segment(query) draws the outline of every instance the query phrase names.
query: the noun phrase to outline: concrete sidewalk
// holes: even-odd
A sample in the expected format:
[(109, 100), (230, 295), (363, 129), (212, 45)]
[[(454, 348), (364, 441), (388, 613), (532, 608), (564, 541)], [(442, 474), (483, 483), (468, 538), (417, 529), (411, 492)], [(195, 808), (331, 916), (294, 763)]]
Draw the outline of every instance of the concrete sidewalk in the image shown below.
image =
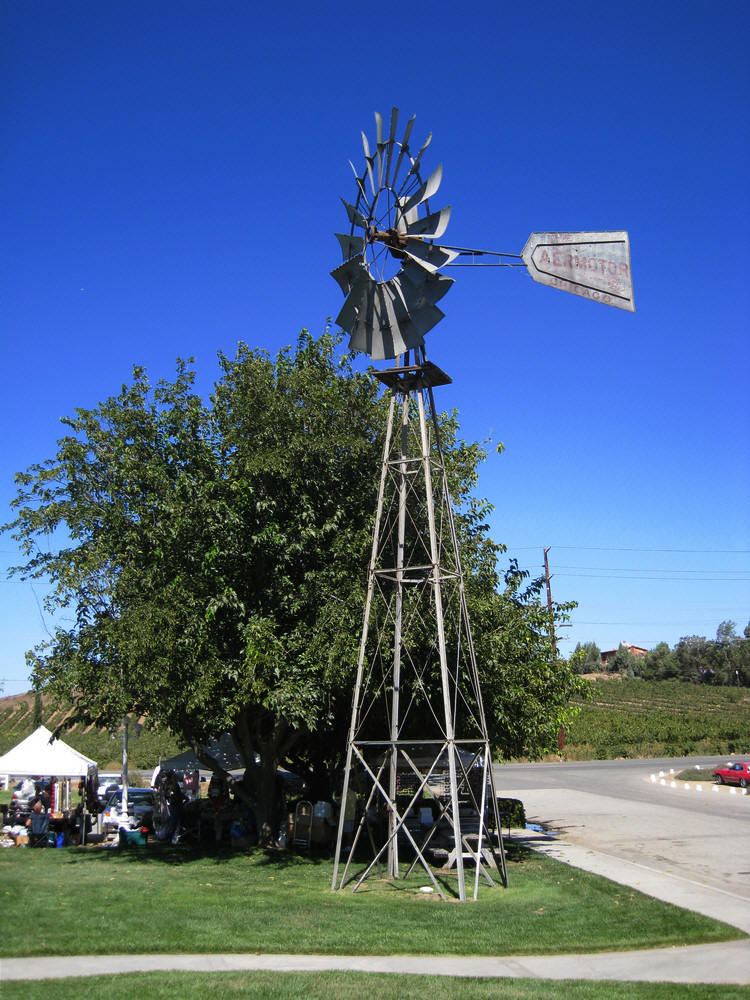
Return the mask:
[(0, 981), (34, 980), (158, 971), (224, 972), (253, 970), (288, 971), (314, 971), (333, 970), (465, 977), (599, 980), (750, 985), (750, 943), (750, 939), (721, 944), (587, 955), (478, 957), (424, 956), (361, 956), (237, 954), (179, 955), (116, 955), (6, 959), (0, 968)]

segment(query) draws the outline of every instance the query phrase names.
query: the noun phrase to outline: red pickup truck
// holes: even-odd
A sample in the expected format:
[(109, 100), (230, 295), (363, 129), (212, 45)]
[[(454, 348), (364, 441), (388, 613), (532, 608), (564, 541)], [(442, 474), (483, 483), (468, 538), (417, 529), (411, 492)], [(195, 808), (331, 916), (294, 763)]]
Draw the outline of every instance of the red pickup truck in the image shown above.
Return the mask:
[(714, 771), (714, 778), (717, 783), (722, 784), (735, 784), (745, 788), (750, 784), (750, 763), (746, 762), (737, 762), (726, 765), (728, 767), (719, 768)]

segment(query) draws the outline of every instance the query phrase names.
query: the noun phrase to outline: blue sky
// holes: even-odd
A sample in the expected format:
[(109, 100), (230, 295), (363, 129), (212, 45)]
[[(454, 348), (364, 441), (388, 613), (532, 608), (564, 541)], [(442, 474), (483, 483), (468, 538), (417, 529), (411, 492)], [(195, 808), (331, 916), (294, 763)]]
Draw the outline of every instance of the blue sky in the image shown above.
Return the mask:
[[(200, 391), (211, 391), (220, 350), (231, 354), (240, 339), (274, 353), (306, 327), (317, 333), (342, 306), (341, 291), (328, 273), (341, 262), (334, 232), (346, 229), (340, 197), (355, 198), (349, 159), (362, 169), (360, 129), (374, 138), (373, 111), (416, 114), (413, 139), (434, 135), (423, 166), (444, 165), (436, 206), (454, 210), (444, 243), (519, 253), (531, 231), (629, 230), (637, 312), (613, 310), (533, 283), (524, 270), (465, 268), (441, 305), (447, 316), (427, 337), (427, 355), (454, 378), (438, 393), (439, 406), (459, 408), (464, 437), (489, 442), (479, 490), (494, 503), (492, 535), (535, 572), (548, 545), (554, 597), (579, 602), (561, 651), (591, 639), (607, 649), (624, 640), (648, 647), (689, 634), (710, 635), (728, 617), (743, 629), (750, 618), (750, 290), (745, 243), (750, 219), (750, 5), (744, 0), (604, 4), (385, 2), (369, 8), (337, 2), (258, 6), (230, 0), (112, 0), (108, 2), (2, 0), (0, 33), (3, 217), (0, 509), (9, 520), (14, 473), (53, 454), (62, 417), (115, 393), (138, 363), (155, 379), (173, 376), (176, 357), (195, 356)], [(42, 639), (50, 623), (39, 611), (42, 590), (3, 577), (0, 590), (0, 682), (6, 695), (27, 689), (23, 651)], [(0, 536), (0, 572), (18, 559), (11, 538)]]

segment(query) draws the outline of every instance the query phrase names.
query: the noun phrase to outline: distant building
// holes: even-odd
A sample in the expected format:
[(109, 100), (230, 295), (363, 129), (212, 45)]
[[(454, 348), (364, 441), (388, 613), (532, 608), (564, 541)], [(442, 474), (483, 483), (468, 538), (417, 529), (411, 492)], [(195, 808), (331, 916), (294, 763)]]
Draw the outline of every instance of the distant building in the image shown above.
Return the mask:
[(642, 647), (636, 646), (624, 641), (617, 648), (601, 652), (601, 658), (602, 666), (606, 667), (609, 661), (613, 659), (620, 648), (624, 649), (632, 654), (637, 658), (641, 658), (646, 657), (648, 650)]

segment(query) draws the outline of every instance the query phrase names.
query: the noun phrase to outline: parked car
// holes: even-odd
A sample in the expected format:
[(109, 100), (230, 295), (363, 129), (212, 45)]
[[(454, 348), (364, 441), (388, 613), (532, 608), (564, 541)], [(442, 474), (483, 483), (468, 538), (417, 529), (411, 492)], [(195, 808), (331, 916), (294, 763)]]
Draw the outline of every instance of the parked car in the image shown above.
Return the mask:
[(114, 791), (117, 791), (120, 786), (121, 776), (115, 772), (100, 772), (98, 776), (99, 783), (97, 789), (97, 795), (99, 799), (106, 803)]
[(714, 778), (717, 783), (738, 785), (744, 788), (750, 785), (750, 762), (737, 762), (728, 764), (725, 768), (719, 768), (714, 771)]
[(116, 782), (110, 783), (101, 783), (97, 789), (97, 797), (103, 806), (107, 804), (114, 793), (120, 791), (122, 786)]
[(113, 792), (106, 805), (102, 817), (103, 831), (108, 832), (121, 826), (145, 827), (152, 828), (153, 822), (153, 811), (156, 801), (156, 794), (151, 788), (127, 787), (127, 817), (122, 812), (122, 789)]

